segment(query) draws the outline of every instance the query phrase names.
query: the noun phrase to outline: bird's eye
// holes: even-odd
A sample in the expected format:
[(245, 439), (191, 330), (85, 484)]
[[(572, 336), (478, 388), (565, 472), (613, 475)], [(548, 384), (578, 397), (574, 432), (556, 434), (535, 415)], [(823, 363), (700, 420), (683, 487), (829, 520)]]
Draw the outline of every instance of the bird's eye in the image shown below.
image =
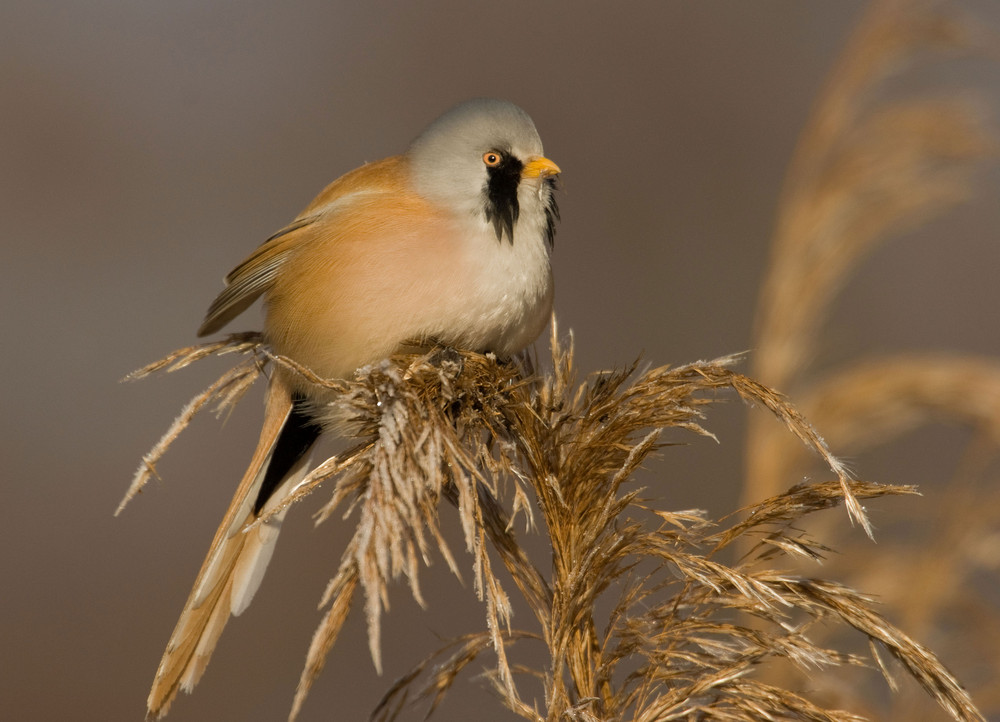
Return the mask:
[(502, 159), (502, 155), (496, 151), (488, 151), (483, 156), (483, 161), (486, 166), (493, 167), (499, 165)]

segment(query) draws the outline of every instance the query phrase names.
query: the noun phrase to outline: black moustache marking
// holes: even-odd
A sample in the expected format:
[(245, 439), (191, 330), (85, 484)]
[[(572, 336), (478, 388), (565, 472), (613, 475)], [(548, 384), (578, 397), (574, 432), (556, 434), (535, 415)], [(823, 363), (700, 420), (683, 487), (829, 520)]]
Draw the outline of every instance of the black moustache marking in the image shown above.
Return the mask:
[(555, 196), (556, 182), (556, 177), (548, 177), (544, 182), (548, 186), (549, 194), (545, 210), (546, 224), (546, 239), (549, 247), (553, 248), (557, 221), (561, 219), (558, 206)]
[(508, 152), (503, 152), (501, 161), (498, 165), (487, 168), (488, 178), (484, 191), (485, 197), (485, 213), (487, 220), (493, 224), (499, 242), (506, 233), (509, 241), (513, 245), (513, 229), (519, 215), (519, 207), (517, 193), (523, 167), (523, 163)]

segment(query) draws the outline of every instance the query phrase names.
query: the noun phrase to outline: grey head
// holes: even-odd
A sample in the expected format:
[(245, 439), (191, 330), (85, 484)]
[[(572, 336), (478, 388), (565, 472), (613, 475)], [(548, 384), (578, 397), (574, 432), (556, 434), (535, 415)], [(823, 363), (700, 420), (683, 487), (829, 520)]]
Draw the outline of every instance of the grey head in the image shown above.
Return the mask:
[(513, 244), (518, 220), (522, 213), (537, 214), (535, 227), (543, 227), (550, 243), (558, 213), (552, 193), (558, 167), (544, 157), (542, 143), (533, 122), (526, 112), (512, 103), (499, 99), (479, 98), (461, 103), (434, 121), (411, 145), (407, 152), (414, 186), (418, 193), (462, 215), (469, 216), (493, 227), (499, 241), (505, 236)]

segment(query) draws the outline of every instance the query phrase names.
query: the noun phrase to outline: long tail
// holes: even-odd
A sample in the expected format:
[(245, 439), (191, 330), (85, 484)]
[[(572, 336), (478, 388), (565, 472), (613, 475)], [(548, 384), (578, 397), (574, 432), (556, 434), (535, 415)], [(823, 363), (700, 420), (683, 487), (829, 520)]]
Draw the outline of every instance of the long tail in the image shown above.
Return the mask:
[(219, 527), (160, 663), (147, 703), (147, 718), (154, 719), (164, 716), (180, 688), (189, 693), (200, 679), (230, 615), (237, 615), (246, 609), (258, 588), (275, 547), (284, 511), (247, 532), (248, 525), (283, 501), (305, 474), (308, 466), (308, 452), (321, 431), (302, 410), (302, 399), (292, 395), (279, 374), (275, 374), (269, 386), (262, 432), (250, 464)]

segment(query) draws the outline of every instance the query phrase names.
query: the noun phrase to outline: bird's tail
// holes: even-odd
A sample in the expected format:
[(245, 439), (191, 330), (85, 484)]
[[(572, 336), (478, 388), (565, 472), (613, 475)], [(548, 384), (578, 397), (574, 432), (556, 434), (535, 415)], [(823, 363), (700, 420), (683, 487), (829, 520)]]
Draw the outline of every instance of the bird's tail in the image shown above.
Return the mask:
[(180, 688), (189, 693), (200, 679), (230, 615), (237, 615), (246, 609), (258, 588), (275, 547), (285, 510), (275, 513), (264, 523), (248, 528), (260, 516), (273, 510), (292, 492), (307, 470), (308, 451), (320, 432), (305, 415), (279, 374), (275, 374), (269, 386), (262, 432), (250, 464), (219, 527), (159, 665), (147, 703), (148, 719), (163, 717)]

